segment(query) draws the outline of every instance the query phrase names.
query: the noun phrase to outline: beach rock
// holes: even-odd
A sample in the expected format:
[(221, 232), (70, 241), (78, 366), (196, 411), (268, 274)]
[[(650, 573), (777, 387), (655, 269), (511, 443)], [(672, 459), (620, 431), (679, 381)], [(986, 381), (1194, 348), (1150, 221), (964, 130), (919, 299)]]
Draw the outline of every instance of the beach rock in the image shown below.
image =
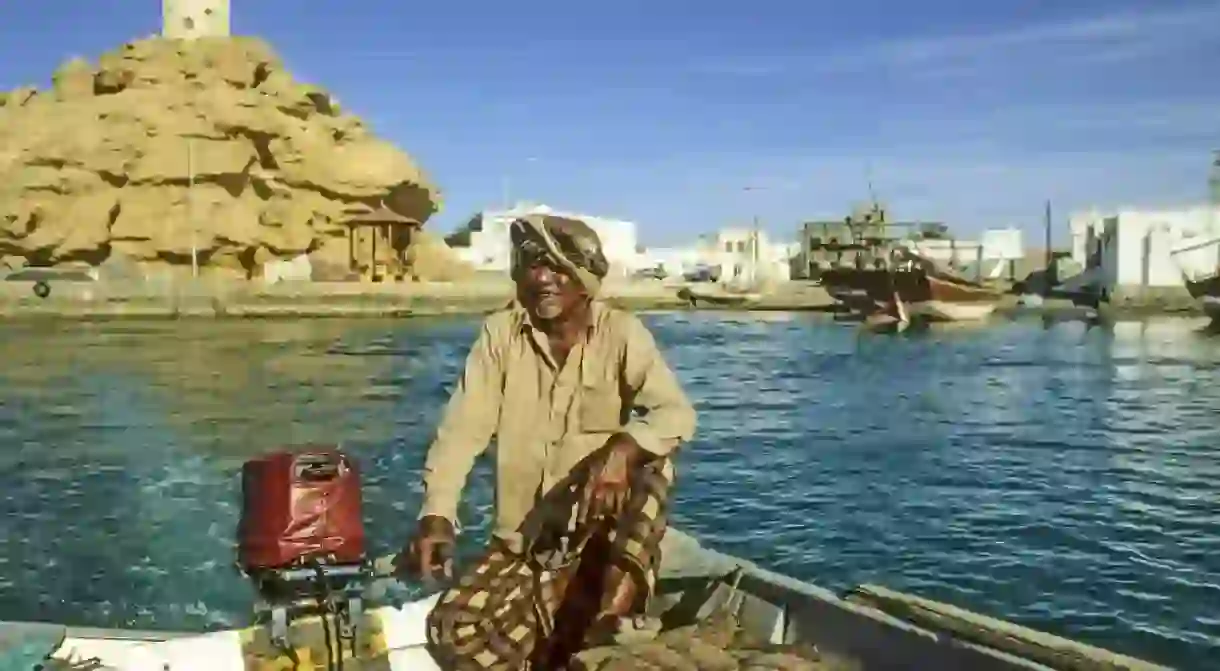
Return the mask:
[(469, 279), (475, 272), (472, 266), (460, 260), (456, 253), (439, 237), (427, 231), (420, 230), (415, 236), (407, 251), (407, 264), (411, 268), (412, 278), (421, 281), (457, 281)]
[[(192, 245), (203, 267), (254, 278), (265, 261), (315, 253), (338, 264), (347, 262), (346, 220), (353, 209), (385, 205), (422, 224), (440, 207), (439, 191), (410, 156), (372, 134), (361, 120), (345, 113), (325, 90), (295, 81), (268, 44), (254, 38), (206, 38), (189, 41), (154, 38), (134, 41), (100, 57), (96, 65), (75, 57), (56, 69), (48, 92), (26, 87), (0, 94), (0, 258), (20, 258), (33, 266), (82, 261), (97, 266), (115, 252), (143, 267), (190, 265)], [(420, 279), (447, 278), (464, 271), (454, 254), (430, 235), (408, 251)]]

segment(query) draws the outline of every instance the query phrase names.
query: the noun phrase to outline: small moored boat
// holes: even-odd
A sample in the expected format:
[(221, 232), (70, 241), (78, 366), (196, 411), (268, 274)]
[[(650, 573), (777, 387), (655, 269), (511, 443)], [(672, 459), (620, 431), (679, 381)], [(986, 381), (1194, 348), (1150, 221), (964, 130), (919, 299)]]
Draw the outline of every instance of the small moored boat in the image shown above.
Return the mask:
[(698, 307), (700, 302), (712, 306), (728, 308), (744, 308), (756, 305), (762, 300), (762, 294), (758, 292), (736, 292), (724, 290), (694, 290), (688, 287), (684, 287), (678, 291), (678, 298), (687, 302), (690, 307)]

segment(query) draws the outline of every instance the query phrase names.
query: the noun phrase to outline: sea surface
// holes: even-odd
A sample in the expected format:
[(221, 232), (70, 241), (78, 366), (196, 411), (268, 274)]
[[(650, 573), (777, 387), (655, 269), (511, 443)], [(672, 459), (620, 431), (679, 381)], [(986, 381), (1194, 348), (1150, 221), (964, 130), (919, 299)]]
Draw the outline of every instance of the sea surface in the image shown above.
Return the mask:
[[(1080, 323), (1008, 322), (895, 337), (872, 335), (815, 316), (676, 313), (644, 316), (700, 411), (698, 437), (683, 454), (674, 522), (717, 548), (834, 589), (874, 581), (1187, 669), (1220, 668), (1220, 340), (1201, 331), (1198, 321), (1160, 321), (1087, 329)], [(7, 324), (0, 327), (0, 619), (50, 620), (79, 625), (205, 630), (247, 622), (251, 592), (232, 567), (241, 461), (284, 444), (341, 442), (366, 470), (366, 515), (376, 552), (392, 552), (410, 532), (420, 500), (419, 470), (441, 406), (477, 330), (476, 319), (379, 321), (218, 321)], [(490, 511), (489, 470), (477, 467), (463, 511), (468, 552), (483, 538)]]

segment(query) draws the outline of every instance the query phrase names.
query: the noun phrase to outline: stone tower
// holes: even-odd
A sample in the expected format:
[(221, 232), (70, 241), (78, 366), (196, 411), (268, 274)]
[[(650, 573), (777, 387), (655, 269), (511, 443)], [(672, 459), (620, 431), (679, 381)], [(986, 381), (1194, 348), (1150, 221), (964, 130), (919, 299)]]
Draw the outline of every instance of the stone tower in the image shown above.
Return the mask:
[(162, 37), (173, 39), (193, 39), (201, 37), (225, 37), (230, 35), (230, 0), (162, 0), (163, 4), (162, 16), (163, 20)]

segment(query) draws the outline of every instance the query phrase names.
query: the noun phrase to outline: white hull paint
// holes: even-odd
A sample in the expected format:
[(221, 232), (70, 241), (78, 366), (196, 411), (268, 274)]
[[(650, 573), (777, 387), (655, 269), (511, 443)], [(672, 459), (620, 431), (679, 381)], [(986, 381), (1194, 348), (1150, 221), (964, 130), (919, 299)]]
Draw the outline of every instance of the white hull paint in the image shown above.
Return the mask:
[[(245, 671), (247, 667), (242, 657), (241, 631), (223, 631), (195, 636), (176, 635), (165, 640), (151, 640), (147, 637), (124, 639), (99, 633), (95, 636), (69, 636), (53, 656), (63, 660), (98, 659), (105, 667), (121, 671)], [(441, 671), (426, 650), (426, 618), (438, 597), (434, 596), (405, 605), (400, 609), (385, 607), (371, 611), (380, 620), (389, 652), (388, 657), (390, 671)]]
[(909, 304), (908, 311), (913, 316), (918, 316), (933, 321), (974, 321), (986, 319), (994, 313), (998, 305), (992, 302), (977, 302), (965, 303), (931, 300)]

